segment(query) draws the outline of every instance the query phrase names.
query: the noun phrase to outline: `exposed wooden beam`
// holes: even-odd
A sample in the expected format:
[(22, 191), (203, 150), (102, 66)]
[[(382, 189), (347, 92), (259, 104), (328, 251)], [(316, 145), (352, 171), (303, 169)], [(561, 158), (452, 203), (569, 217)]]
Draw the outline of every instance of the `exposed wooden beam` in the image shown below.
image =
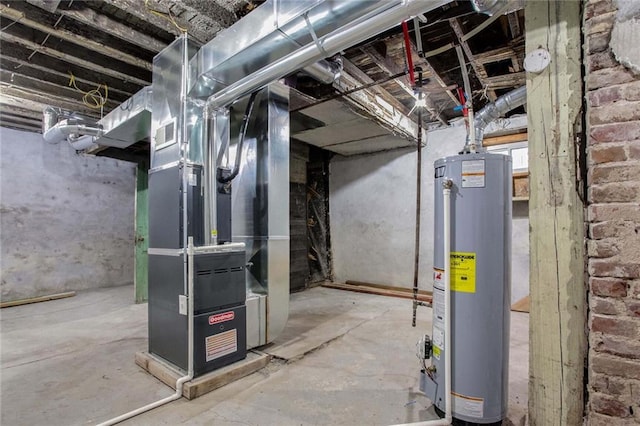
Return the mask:
[(503, 47), (480, 53), (474, 55), (475, 60), (479, 63), (483, 65), (489, 63), (502, 61), (506, 60), (510, 60), (516, 53), (514, 49), (510, 46), (505, 46), (507, 47)]
[[(363, 84), (370, 84), (374, 82), (370, 77), (349, 60), (343, 57), (343, 69), (352, 77), (356, 77), (354, 78)], [(391, 105), (399, 111), (408, 116), (409, 109), (406, 107), (385, 89), (379, 86), (372, 86), (371, 90), (379, 95), (383, 100)]]
[(519, 87), (526, 83), (526, 76), (524, 71), (514, 73), (491, 77), (485, 78), (485, 85), (490, 88), (495, 90), (508, 88)]
[(29, 56), (28, 49), (16, 44), (6, 43), (2, 45), (2, 59), (0, 62), (0, 67), (9, 71), (19, 71), (24, 74), (46, 79), (61, 78), (68, 80), (70, 76), (69, 72), (72, 72), (80, 86), (86, 84), (93, 89), (100, 84), (108, 84), (110, 93), (115, 93), (125, 97), (129, 97), (140, 89), (140, 85), (130, 82), (125, 82), (119, 79), (74, 65), (64, 61), (53, 61), (46, 55), (35, 55), (30, 59), (24, 59)]
[[(179, 37), (182, 33), (170, 20), (155, 14), (145, 7), (145, 1), (131, 0), (104, 0), (104, 3), (108, 4), (122, 10), (127, 13), (143, 21), (151, 24), (161, 29), (166, 32)], [(160, 8), (155, 0), (149, 2), (152, 10), (156, 10)], [(176, 18), (176, 22), (183, 27), (186, 26), (181, 19)]]
[(16, 106), (12, 106), (0, 103), (0, 115), (13, 116), (27, 117), (36, 120), (42, 120), (42, 111), (40, 110), (36, 111), (36, 110), (24, 108)]
[[(468, 44), (465, 40), (465, 36), (458, 18), (454, 18), (449, 20), (450, 25), (456, 35), (457, 38), (471, 64), (478, 79), (484, 87), (488, 87), (486, 80), (488, 76), (487, 72), (483, 65), (477, 61)], [(494, 89), (489, 88), (488, 92), (489, 98), (492, 102), (496, 100), (497, 96)], [(461, 70), (461, 72), (466, 72), (466, 70)]]
[(8, 122), (16, 123), (36, 127), (41, 127), (42, 119), (37, 120), (37, 119), (26, 117), (22, 117), (10, 114), (3, 113), (0, 109), (0, 120)]
[(114, 59), (120, 61), (151, 71), (152, 68), (151, 63), (123, 52), (119, 50), (87, 38), (62, 28), (54, 28), (48, 25), (29, 19), (25, 14), (10, 7), (0, 4), (0, 15), (11, 19), (31, 28), (51, 35), (58, 38), (96, 51), (101, 54), (109, 56)]
[[(370, 88), (356, 91), (345, 97), (346, 101), (354, 105), (382, 127), (387, 129), (394, 134), (398, 134), (403, 138), (415, 141), (418, 128), (417, 123), (407, 115), (407, 108), (398, 101), (384, 89), (375, 85)], [(345, 68), (339, 80), (334, 83), (334, 87), (341, 91), (345, 91), (357, 87), (373, 83), (370, 77), (357, 68), (354, 64), (344, 58)], [(357, 78), (351, 75), (348, 70), (350, 70), (359, 77)]]
[(41, 114), (44, 109), (48, 104), (39, 101), (17, 97), (0, 90), (0, 106), (9, 110), (17, 109), (18, 110), (26, 110)]
[[(130, 14), (143, 21), (153, 25), (168, 33), (178, 36), (183, 32), (173, 23), (171, 19), (159, 16), (150, 10), (162, 13), (172, 10), (174, 14), (174, 19), (179, 26), (187, 29), (189, 34), (194, 38), (201, 42), (207, 42), (222, 28), (217, 21), (193, 11), (183, 18), (182, 14), (187, 8), (179, 3), (172, 4), (169, 2), (161, 0), (153, 0), (149, 2), (149, 8), (145, 7), (145, 2), (137, 0), (104, 0), (104, 2), (120, 9)], [(191, 25), (191, 20), (205, 20), (207, 25)], [(176, 8), (182, 9), (181, 13), (176, 13), (171, 9)], [(202, 28), (209, 28), (206, 31)]]
[(165, 48), (166, 44), (153, 37), (147, 35), (135, 30), (130, 27), (103, 15), (99, 14), (91, 9), (87, 8), (82, 10), (69, 10), (59, 9), (57, 12), (64, 16), (75, 20), (81, 23), (101, 31), (108, 29), (109, 35), (113, 36), (132, 44), (153, 52), (158, 52)]
[[(23, 75), (27, 75), (25, 70), (30, 69), (36, 70), (44, 78), (54, 76), (58, 79), (64, 79), (68, 81), (70, 77), (69, 73), (64, 73), (45, 67), (36, 64), (11, 57), (6, 57), (6, 50), (2, 52), (5, 56), (0, 64), (1, 68), (7, 71)], [(77, 83), (91, 87), (97, 87), (101, 84), (96, 81), (87, 80), (74, 75), (74, 77)], [(134, 94), (109, 86), (109, 94), (117, 94), (126, 98), (130, 97)]]
[[(383, 57), (376, 49), (369, 45), (361, 50), (382, 70), (389, 75), (394, 75), (404, 71), (403, 67), (394, 62), (387, 57)], [(446, 126), (448, 124), (441, 114), (432, 103), (428, 96), (426, 99), (426, 109), (434, 118)], [(405, 79), (398, 78), (393, 80), (398, 85), (407, 93), (413, 97), (414, 96), (414, 91)]]
[(41, 127), (28, 124), (11, 122), (12, 121), (7, 121), (1, 117), (0, 118), (0, 127), (12, 128), (14, 129), (34, 132), (38, 132), (41, 131)]
[(582, 2), (559, 0), (525, 2), (526, 51), (530, 52), (542, 46), (548, 49), (552, 62), (542, 73), (527, 73), (528, 134), (530, 185), (529, 218), (530, 228), (530, 304), (528, 413), (530, 425), (580, 425), (584, 422), (585, 359), (587, 355), (586, 316), (587, 310), (585, 276), (585, 229), (584, 206), (580, 196), (576, 140), (584, 96), (580, 58), (581, 52)]
[[(0, 70), (0, 81), (7, 87), (15, 87), (23, 90), (27, 92), (43, 94), (51, 97), (51, 102), (56, 102), (59, 98), (65, 102), (78, 102), (82, 104), (83, 93), (80, 92), (68, 86), (62, 86), (49, 82), (14, 73), (4, 70)], [(107, 99), (104, 109), (109, 110), (118, 106), (121, 103)]]
[(100, 112), (87, 107), (80, 101), (59, 98), (54, 100), (49, 96), (38, 93), (34, 93), (26, 90), (14, 87), (10, 87), (5, 84), (0, 84), (0, 104), (16, 105), (25, 108), (29, 105), (29, 109), (39, 110), (41, 111), (48, 105), (56, 106), (66, 110), (79, 112), (89, 116), (99, 118)]
[(514, 134), (489, 137), (483, 139), (482, 146), (485, 147), (514, 143), (523, 142), (528, 140), (528, 132), (523, 132), (521, 133), (516, 133)]
[(0, 32), (0, 40), (5, 42), (14, 43), (28, 48), (51, 57), (71, 63), (93, 71), (114, 77), (126, 81), (132, 82), (143, 86), (150, 85), (149, 81), (145, 80), (122, 73), (118, 71), (97, 65), (92, 62), (73, 56), (22, 38), (9, 34), (6, 32)]
[[(411, 40), (412, 58), (415, 66), (419, 66), (423, 68), (426, 73), (431, 78), (444, 90), (455, 105), (461, 105), (458, 99), (454, 94), (450, 93), (452, 89), (445, 82), (428, 60), (428, 57), (433, 56), (437, 54), (442, 53), (455, 47), (452, 43), (446, 45), (441, 48), (425, 53), (422, 57), (415, 53), (419, 50)], [(388, 42), (395, 43), (403, 43), (402, 34), (390, 38)]]
[[(424, 57), (420, 57), (414, 58), (414, 65), (423, 67), (428, 73), (430, 78), (434, 79), (439, 86), (444, 90), (455, 105), (461, 105), (458, 99), (451, 91), (449, 87), (430, 63), (425, 55)], [(411, 42), (412, 52), (417, 52), (417, 49), (412, 40)]]
[(518, 12), (519, 11), (515, 11), (507, 14), (508, 20), (509, 25), (512, 36), (514, 38), (518, 37), (521, 33), (521, 29), (519, 21)]

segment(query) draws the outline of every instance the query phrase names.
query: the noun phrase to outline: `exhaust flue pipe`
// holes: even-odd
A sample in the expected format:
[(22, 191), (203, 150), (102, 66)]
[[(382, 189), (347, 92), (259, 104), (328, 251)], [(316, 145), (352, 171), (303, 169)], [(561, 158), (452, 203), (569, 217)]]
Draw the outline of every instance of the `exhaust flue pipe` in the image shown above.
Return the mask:
[(475, 141), (472, 142), (468, 136), (467, 141), (465, 145), (464, 152), (470, 152), (471, 144), (474, 143), (477, 149), (481, 148), (485, 129), (488, 124), (512, 110), (526, 103), (526, 86), (523, 86), (500, 97), (494, 102), (487, 105), (475, 114), (473, 126), (475, 130)]

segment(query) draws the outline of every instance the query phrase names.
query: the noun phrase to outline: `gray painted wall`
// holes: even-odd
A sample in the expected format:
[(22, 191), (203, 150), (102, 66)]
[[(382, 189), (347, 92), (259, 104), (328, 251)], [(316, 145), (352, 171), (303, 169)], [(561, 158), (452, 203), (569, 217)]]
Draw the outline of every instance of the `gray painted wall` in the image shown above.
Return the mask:
[[(334, 273), (334, 279), (339, 282), (350, 280), (406, 287), (411, 287), (413, 282), (415, 225), (416, 157), (415, 150), (411, 149), (348, 157), (334, 157), (331, 164), (330, 185), (330, 218)], [(420, 269), (420, 289), (432, 290), (433, 246), (433, 163), (440, 157), (457, 154), (463, 147), (467, 129), (459, 122), (449, 128), (428, 132), (427, 145), (423, 149)], [(516, 202), (514, 206), (513, 237), (512, 300), (516, 301), (528, 294), (529, 247), (528, 240), (528, 207), (526, 202)]]
[(135, 164), (107, 158), (77, 155), (68, 144), (49, 145), (43, 142), (40, 134), (0, 128), (0, 268), (2, 272), (0, 288), (2, 301), (7, 301), (68, 291), (128, 284), (133, 283), (134, 263), (134, 220)]

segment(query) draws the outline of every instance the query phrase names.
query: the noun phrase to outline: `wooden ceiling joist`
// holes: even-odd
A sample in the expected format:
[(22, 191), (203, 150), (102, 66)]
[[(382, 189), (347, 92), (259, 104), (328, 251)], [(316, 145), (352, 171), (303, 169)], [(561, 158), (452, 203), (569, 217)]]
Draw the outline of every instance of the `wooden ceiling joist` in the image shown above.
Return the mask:
[(91, 9), (86, 8), (82, 10), (66, 10), (60, 9), (56, 12), (66, 17), (76, 20), (76, 21), (100, 31), (103, 31), (108, 28), (109, 34), (122, 40), (137, 46), (154, 52), (158, 52), (165, 48), (166, 44), (159, 40), (138, 31), (131, 27), (114, 20)]
[(150, 85), (150, 81), (141, 79), (121, 72), (114, 69), (103, 67), (89, 61), (54, 49), (13, 35), (6, 32), (0, 32), (0, 39), (4, 42), (14, 43), (28, 48), (45, 55), (77, 65), (84, 68), (116, 78), (135, 83), (142, 86)]
[[(349, 75), (354, 78), (362, 84), (370, 84), (374, 83), (374, 80), (361, 70), (357, 66), (347, 59), (343, 57), (343, 63), (344, 71)], [(409, 110), (385, 89), (377, 85), (371, 87), (371, 90), (380, 96), (383, 100), (391, 105), (400, 112), (408, 116)]]
[[(34, 93), (20, 88), (8, 86), (4, 84), (0, 84), (0, 103), (5, 104), (23, 107), (27, 105), (35, 106), (28, 109), (43, 111), (45, 107), (52, 104), (52, 97), (46, 94), (38, 93)], [(99, 110), (92, 109), (83, 104), (81, 100), (61, 98), (55, 99), (55, 106), (70, 111), (76, 111), (95, 118), (100, 118), (100, 114)]]
[[(43, 67), (32, 62), (24, 61), (10, 57), (4, 57), (1, 64), (2, 69), (10, 72), (47, 81), (55, 82), (60, 85), (69, 86), (70, 75), (67, 73), (62, 73), (50, 68)], [(133, 93), (125, 91), (109, 86), (109, 96), (115, 99), (125, 100), (133, 95)], [(96, 81), (88, 80), (75, 76), (76, 83), (83, 88), (96, 88), (102, 84)]]
[(0, 109), (0, 120), (9, 122), (18, 123), (30, 126), (34, 128), (38, 128), (42, 126), (41, 125), (42, 120), (26, 117), (18, 116), (14, 114), (9, 114), (4, 112)]
[(110, 47), (64, 29), (54, 28), (44, 24), (29, 19), (21, 12), (4, 5), (0, 5), (0, 16), (6, 17), (26, 26), (58, 38), (107, 55), (117, 60), (151, 71), (152, 67), (150, 63), (132, 55), (123, 52), (117, 49)]
[(65, 76), (68, 80), (72, 72), (81, 88), (83, 84), (88, 84), (86, 90), (97, 87), (100, 84), (107, 84), (110, 91), (129, 96), (138, 91), (142, 86), (141, 85), (119, 79), (60, 60), (56, 60), (46, 55), (40, 55), (36, 54), (32, 56), (33, 51), (23, 46), (9, 43), (2, 43), (2, 59), (0, 66), (4, 69), (11, 71), (20, 70), (26, 67), (32, 68), (31, 74), (46, 80), (50, 73), (58, 77)]
[[(57, 99), (63, 99), (69, 102), (75, 101), (82, 102), (83, 93), (80, 92), (71, 87), (63, 85), (58, 85), (50, 82), (44, 81), (5, 70), (0, 70), (0, 81), (7, 87), (14, 87), (19, 88), (28, 92), (49, 94), (53, 96)], [(116, 108), (121, 103), (107, 98), (105, 105), (106, 109)]]
[(42, 117), (42, 111), (38, 110), (38, 111), (20, 107), (16, 106), (12, 106), (0, 103), (0, 115), (27, 118), (37, 121), (41, 121)]
[(4, 127), (32, 132), (38, 132), (40, 129), (40, 127), (34, 125), (16, 122), (9, 120), (5, 119), (4, 117), (0, 115), (0, 127)]
[[(185, 20), (181, 15), (173, 16), (172, 20), (168, 15), (164, 17), (152, 12), (168, 13), (174, 5), (167, 2), (154, 0), (150, 1), (147, 8), (144, 2), (136, 0), (104, 0), (105, 3), (114, 6), (139, 19), (176, 36), (180, 36), (183, 32), (179, 29), (177, 25), (186, 29), (192, 37), (201, 42), (206, 42), (210, 40), (214, 34), (222, 28), (216, 21), (202, 17), (199, 19), (207, 19), (207, 24), (208, 30), (204, 31), (205, 25), (191, 25), (189, 19), (196, 19), (198, 14), (194, 12)], [(171, 21), (175, 20), (176, 25)]]
[[(375, 64), (387, 74), (390, 76), (403, 72), (404, 70), (402, 66), (396, 63), (387, 57), (383, 57), (376, 49), (371, 46), (369, 46), (362, 49), (365, 54), (370, 57)], [(432, 103), (427, 96), (426, 101), (426, 109), (433, 117), (435, 119), (446, 126), (448, 123), (437, 109)], [(392, 80), (403, 90), (411, 96), (414, 97), (414, 91), (407, 82), (400, 78)]]
[[(488, 94), (489, 98), (492, 102), (496, 100), (497, 96), (494, 89), (488, 87), (487, 81), (488, 75), (486, 70), (482, 64), (477, 61), (468, 44), (466, 41), (464, 31), (463, 33), (462, 27), (458, 19), (454, 18), (449, 21), (450, 25), (457, 37), (459, 42), (471, 64), (474, 71), (478, 79), (483, 86), (488, 88)], [(466, 72), (466, 70), (461, 70), (462, 72)]]
[(520, 72), (486, 78), (486, 85), (494, 90), (511, 88), (523, 86), (526, 82), (526, 77), (525, 72), (522, 71)]

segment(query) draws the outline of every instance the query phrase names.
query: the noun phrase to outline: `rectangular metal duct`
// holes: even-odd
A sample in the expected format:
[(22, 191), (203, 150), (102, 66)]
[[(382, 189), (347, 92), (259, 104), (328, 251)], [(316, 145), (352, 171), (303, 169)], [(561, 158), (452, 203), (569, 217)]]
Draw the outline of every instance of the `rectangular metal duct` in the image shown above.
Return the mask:
[(131, 97), (96, 123), (103, 129), (100, 135), (93, 142), (99, 145), (121, 148), (125, 148), (137, 142), (145, 139), (149, 137), (151, 125), (151, 87), (149, 86), (142, 89)]

